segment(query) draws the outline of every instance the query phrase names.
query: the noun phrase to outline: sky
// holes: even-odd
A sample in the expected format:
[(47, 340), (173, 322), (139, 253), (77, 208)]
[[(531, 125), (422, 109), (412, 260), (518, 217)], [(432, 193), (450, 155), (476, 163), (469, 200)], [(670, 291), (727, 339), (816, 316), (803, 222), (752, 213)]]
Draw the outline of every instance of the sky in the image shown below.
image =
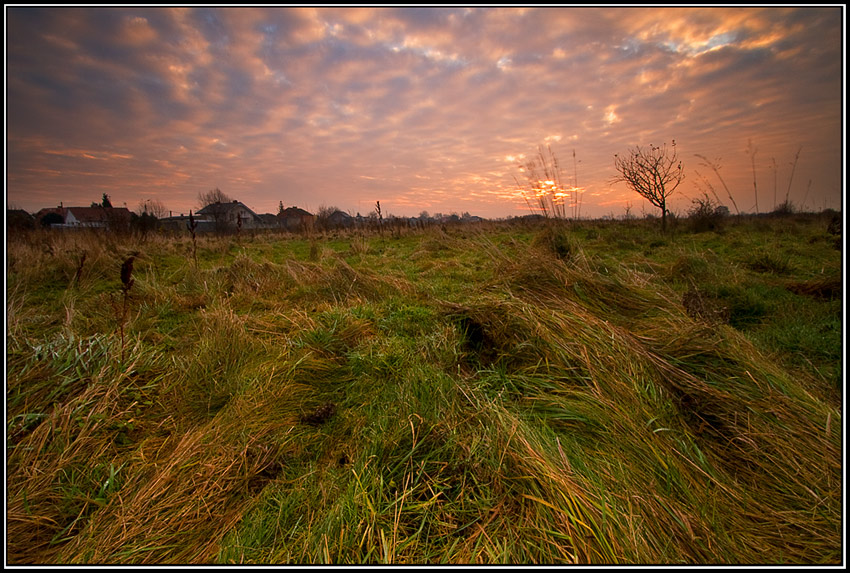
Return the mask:
[(280, 203), (312, 211), (326, 206), (367, 215), (379, 200), (385, 217), (458, 212), (498, 219), (529, 214), (527, 179), (519, 167), (547, 145), (560, 163), (562, 184), (572, 192), (568, 214), (583, 217), (616, 217), (658, 213), (657, 209), (616, 179), (613, 155), (674, 141), (686, 178), (668, 201), (671, 211), (684, 215), (705, 195), (735, 212), (767, 212), (787, 198), (796, 206), (817, 211), (843, 207), (844, 5), (815, 7), (419, 7), (6, 7), (6, 206), (34, 212), (44, 207), (89, 205), (108, 193), (113, 205), (137, 211), (145, 201), (157, 201), (175, 215), (199, 209), (199, 194), (217, 188), (259, 213), (277, 213)]

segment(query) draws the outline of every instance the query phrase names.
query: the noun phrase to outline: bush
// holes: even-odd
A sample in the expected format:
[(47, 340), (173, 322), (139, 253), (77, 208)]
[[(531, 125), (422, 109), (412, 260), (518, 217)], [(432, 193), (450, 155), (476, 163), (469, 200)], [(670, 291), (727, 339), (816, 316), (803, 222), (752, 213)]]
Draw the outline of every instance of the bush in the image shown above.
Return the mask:
[(831, 235), (836, 235), (840, 236), (841, 232), (842, 222), (841, 217), (838, 213), (834, 212), (831, 215), (830, 221), (827, 228), (827, 232)]
[(692, 231), (696, 233), (719, 230), (728, 212), (728, 208), (720, 205), (712, 201), (705, 193), (703, 197), (692, 200), (692, 207), (688, 213)]
[(786, 201), (776, 206), (772, 213), (773, 215), (780, 216), (786, 216), (793, 215), (797, 210), (792, 202), (787, 200)]

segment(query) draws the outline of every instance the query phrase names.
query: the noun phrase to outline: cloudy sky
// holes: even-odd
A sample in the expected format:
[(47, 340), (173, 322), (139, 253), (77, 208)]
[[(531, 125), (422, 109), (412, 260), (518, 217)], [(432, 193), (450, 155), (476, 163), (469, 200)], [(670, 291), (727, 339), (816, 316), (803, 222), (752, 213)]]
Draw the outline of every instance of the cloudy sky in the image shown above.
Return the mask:
[[(501, 217), (528, 214), (529, 208), (517, 187), (518, 163), (533, 158), (539, 145), (549, 145), (562, 166), (562, 182), (581, 191), (581, 216), (639, 214), (656, 210), (615, 178), (613, 156), (635, 147), (674, 141), (687, 178), (673, 197), (672, 210), (686, 214), (692, 199), (712, 190), (733, 211), (768, 211), (788, 196), (794, 204), (817, 210), (842, 207), (843, 155), (843, 7), (685, 8), (566, 7), (520, 8), (287, 8), (6, 7), (6, 196), (8, 206), (33, 211), (49, 206), (88, 205), (109, 193), (114, 205), (136, 210), (142, 201), (155, 198), (176, 214), (198, 208), (198, 194), (216, 187), (260, 213), (277, 212), (279, 202), (312, 210), (328, 205), (367, 215), (380, 200), (384, 213), (416, 216), (422, 211)], [(704, 161), (720, 167), (718, 176)]]

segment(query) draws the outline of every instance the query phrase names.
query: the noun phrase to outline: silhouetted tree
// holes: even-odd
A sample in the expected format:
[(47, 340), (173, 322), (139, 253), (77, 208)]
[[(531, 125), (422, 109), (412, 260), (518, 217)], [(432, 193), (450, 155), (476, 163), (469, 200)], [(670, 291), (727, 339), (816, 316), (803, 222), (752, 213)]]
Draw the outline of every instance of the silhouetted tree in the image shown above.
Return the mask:
[(12, 230), (35, 229), (35, 219), (25, 211), (19, 210), (8, 210), (7, 213), (6, 226), (8, 230)]
[(227, 209), (227, 204), (233, 202), (232, 198), (216, 187), (206, 192), (199, 193), (198, 198), (199, 206), (199, 210), (206, 208), (205, 213), (212, 217), (215, 226), (216, 232), (221, 233), (226, 231), (228, 227), (226, 219)]
[(684, 178), (684, 167), (676, 152), (676, 144), (674, 139), (670, 150), (665, 144), (659, 146), (651, 145), (647, 148), (636, 146), (623, 156), (615, 153), (614, 160), (615, 167), (619, 174), (611, 183), (625, 182), (629, 187), (662, 211), (662, 231), (666, 231), (667, 225), (667, 199), (675, 190)]
[(233, 199), (217, 187), (213, 189), (205, 192), (200, 192), (198, 195), (199, 208), (203, 208), (218, 203), (230, 203)]
[(48, 227), (52, 225), (60, 225), (64, 223), (64, 219), (62, 215), (57, 213), (51, 212), (43, 216), (40, 221), (41, 225), (45, 227)]
[(130, 224), (130, 228), (139, 234), (143, 240), (145, 239), (149, 233), (156, 230), (158, 223), (157, 217), (147, 212), (143, 212), (140, 216), (135, 213), (131, 213)]
[(140, 200), (137, 209), (137, 214), (141, 216), (146, 213), (158, 219), (166, 217), (168, 213), (168, 208), (158, 199), (143, 199), (145, 200)]

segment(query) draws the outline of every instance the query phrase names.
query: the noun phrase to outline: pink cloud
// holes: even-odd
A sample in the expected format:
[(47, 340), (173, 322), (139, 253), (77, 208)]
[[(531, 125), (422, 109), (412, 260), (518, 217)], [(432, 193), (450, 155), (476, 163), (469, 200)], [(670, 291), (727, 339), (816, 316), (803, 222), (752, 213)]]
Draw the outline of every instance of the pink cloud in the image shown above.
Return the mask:
[[(568, 164), (576, 151), (578, 181), (585, 190), (585, 214), (605, 215), (639, 199), (611, 183), (613, 155), (637, 144), (678, 140), (687, 165), (696, 165), (695, 153), (722, 157), (724, 178), (749, 208), (753, 184), (746, 143), (758, 146), (758, 178), (772, 181), (772, 159), (784, 168), (802, 145), (792, 196), (801, 201), (810, 178), (809, 207), (841, 205), (841, 34), (839, 9), (496, 8), (492, 9), (321, 8), (215, 9), (130, 8), (10, 9), (7, 79), (7, 197), (31, 211), (60, 201), (87, 204), (103, 191), (132, 206), (144, 194), (160, 196), (173, 211), (194, 208), (198, 192), (217, 186), (259, 211), (274, 211), (279, 203), (305, 205), (335, 204), (350, 210), (377, 200), (414, 216), (420, 210), (464, 210), (488, 216), (523, 214), (523, 205), (513, 201), (513, 168), (503, 158), (531, 153), (547, 139)], [(675, 208), (685, 209), (698, 188), (686, 183)]]

